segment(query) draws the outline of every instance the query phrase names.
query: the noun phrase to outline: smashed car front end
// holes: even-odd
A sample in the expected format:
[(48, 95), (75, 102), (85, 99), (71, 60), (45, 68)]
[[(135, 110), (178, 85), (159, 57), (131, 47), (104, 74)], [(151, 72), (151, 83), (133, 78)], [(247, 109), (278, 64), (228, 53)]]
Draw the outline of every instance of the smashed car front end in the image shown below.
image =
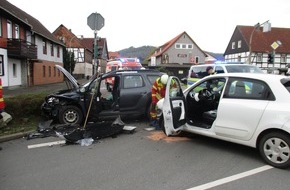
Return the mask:
[(69, 91), (71, 92), (61, 93), (51, 94), (47, 96), (46, 97), (41, 107), (41, 113), (44, 118), (56, 120), (58, 117), (59, 113), (62, 108), (63, 107), (67, 105), (76, 105), (82, 109), (83, 110), (85, 109), (84, 100), (83, 94), (81, 92), (77, 91)]

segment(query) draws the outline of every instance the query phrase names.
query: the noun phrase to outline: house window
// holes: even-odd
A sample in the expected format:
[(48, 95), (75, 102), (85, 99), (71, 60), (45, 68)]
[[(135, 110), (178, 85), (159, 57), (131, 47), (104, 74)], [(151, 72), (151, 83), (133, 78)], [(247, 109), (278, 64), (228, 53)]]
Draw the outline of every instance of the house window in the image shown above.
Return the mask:
[(187, 45), (186, 47), (186, 44), (182, 44), (182, 49), (186, 49)]
[(261, 63), (262, 61), (262, 57), (263, 57), (261, 53), (258, 53), (257, 56), (257, 62)]
[(281, 54), (281, 63), (286, 63), (286, 54)]
[(177, 49), (181, 49), (181, 44), (175, 44), (175, 48)]
[(187, 47), (187, 49), (193, 49), (193, 44), (188, 44)]
[(20, 32), (19, 25), (15, 24), (15, 38), (18, 39), (20, 38)]
[(48, 72), (50, 78), (51, 76), (51, 66), (49, 66), (49, 74)]
[(238, 42), (238, 48), (241, 48), (242, 44), (242, 41), (240, 39)]
[(50, 45), (51, 56), (54, 56), (54, 48), (52, 42)]
[(12, 25), (11, 21), (7, 20), (7, 38), (12, 38)]
[(2, 37), (2, 18), (0, 16), (0, 37)]
[(235, 42), (232, 42), (232, 49), (235, 49)]
[(13, 63), (12, 68), (13, 77), (17, 78), (15, 77), (17, 77), (17, 67), (15, 63)]
[(60, 48), (61, 47), (57, 46), (57, 56), (59, 59), (60, 55)]
[(241, 62), (241, 56), (239, 54), (238, 58), (238, 62)]
[(47, 43), (43, 38), (43, 54), (47, 54)]
[(4, 76), (4, 56), (2, 55), (0, 55), (0, 76)]
[(47, 67), (43, 66), (43, 77), (47, 76), (46, 75), (46, 68)]
[(199, 63), (199, 57), (197, 55), (195, 58), (195, 62), (196, 64)]

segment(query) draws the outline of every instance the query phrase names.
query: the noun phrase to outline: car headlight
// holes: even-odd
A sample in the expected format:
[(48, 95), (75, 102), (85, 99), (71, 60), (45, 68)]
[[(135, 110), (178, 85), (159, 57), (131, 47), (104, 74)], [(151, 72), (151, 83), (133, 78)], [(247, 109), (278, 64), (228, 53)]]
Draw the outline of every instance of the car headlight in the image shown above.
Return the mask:
[(51, 97), (47, 99), (47, 103), (50, 104), (54, 104), (52, 105), (57, 104), (59, 103), (59, 99), (55, 97)]

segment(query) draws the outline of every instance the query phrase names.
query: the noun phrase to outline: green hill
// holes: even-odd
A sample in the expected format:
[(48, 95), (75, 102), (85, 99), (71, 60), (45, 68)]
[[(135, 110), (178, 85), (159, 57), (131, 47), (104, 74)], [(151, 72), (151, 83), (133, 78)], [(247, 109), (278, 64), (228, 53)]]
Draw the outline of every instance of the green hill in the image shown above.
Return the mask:
[(135, 57), (139, 58), (141, 63), (143, 64), (147, 64), (147, 63), (146, 59), (155, 51), (156, 47), (152, 46), (143, 46), (135, 48), (136, 47), (131, 46), (131, 47), (119, 51), (121, 57)]

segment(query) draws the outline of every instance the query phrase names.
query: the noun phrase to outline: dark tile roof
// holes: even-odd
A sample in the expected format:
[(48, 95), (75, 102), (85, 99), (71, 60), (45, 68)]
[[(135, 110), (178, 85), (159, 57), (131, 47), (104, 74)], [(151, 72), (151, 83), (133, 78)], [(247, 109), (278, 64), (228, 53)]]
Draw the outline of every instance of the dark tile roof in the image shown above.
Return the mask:
[(12, 4), (6, 0), (1, 0), (0, 3), (0, 9), (1, 9), (10, 15), (18, 19), (22, 22), (30, 26), (32, 31), (41, 36), (53, 42), (58, 44), (63, 45), (55, 36), (36, 19), (30, 15)]
[[(283, 44), (275, 50), (278, 53), (289, 53), (290, 51), (290, 29), (288, 28), (278, 28), (272, 27), (270, 32), (263, 32), (263, 28), (261, 26), (260, 30), (256, 30), (253, 34), (251, 47), (253, 52), (270, 52), (273, 50), (271, 46), (273, 42), (278, 41), (279, 41)], [(249, 46), (250, 38), (251, 34), (254, 28), (254, 26), (244, 26), (238, 25), (237, 28), (243, 36)]]

